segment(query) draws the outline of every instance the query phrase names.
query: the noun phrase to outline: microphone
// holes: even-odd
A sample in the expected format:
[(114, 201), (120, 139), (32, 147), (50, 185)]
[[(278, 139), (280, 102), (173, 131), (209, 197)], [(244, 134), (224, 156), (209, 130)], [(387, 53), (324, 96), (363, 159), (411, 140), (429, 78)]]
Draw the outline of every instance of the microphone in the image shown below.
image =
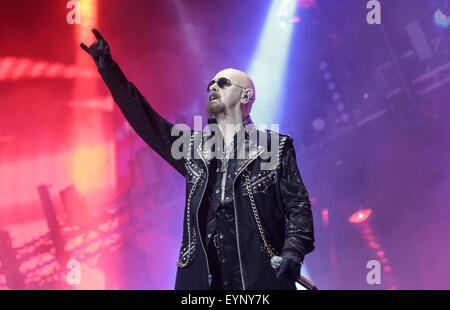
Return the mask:
[[(308, 290), (317, 290), (317, 287), (306, 278), (301, 275), (300, 275), (298, 279), (295, 281), (297, 282), (301, 285)], [(270, 262), (273, 269), (278, 270), (282, 264), (283, 258), (279, 256), (273, 256)]]

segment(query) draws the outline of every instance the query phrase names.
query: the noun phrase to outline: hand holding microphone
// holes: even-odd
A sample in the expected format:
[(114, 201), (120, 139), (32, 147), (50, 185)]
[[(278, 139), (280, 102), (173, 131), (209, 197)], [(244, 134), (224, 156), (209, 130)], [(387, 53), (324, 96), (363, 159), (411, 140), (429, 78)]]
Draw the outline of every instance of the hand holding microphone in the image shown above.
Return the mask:
[(317, 287), (304, 277), (300, 275), (301, 265), (301, 260), (295, 255), (291, 255), (287, 253), (283, 253), (282, 257), (278, 256), (273, 256), (271, 259), (271, 265), (277, 272), (277, 278), (283, 278), (289, 282), (297, 282), (304, 287), (309, 290), (317, 290)]

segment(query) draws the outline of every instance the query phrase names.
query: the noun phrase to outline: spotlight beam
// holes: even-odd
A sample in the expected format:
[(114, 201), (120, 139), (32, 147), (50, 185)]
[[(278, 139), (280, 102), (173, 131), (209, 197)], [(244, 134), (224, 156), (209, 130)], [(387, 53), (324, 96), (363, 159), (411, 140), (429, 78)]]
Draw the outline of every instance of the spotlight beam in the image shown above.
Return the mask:
[(273, 0), (255, 53), (249, 67), (248, 71), (256, 86), (256, 94), (257, 102), (252, 109), (252, 118), (255, 124), (271, 124), (280, 122), (279, 115), (283, 108), (283, 103), (281, 102), (286, 66), (291, 39), (296, 2), (295, 0)]

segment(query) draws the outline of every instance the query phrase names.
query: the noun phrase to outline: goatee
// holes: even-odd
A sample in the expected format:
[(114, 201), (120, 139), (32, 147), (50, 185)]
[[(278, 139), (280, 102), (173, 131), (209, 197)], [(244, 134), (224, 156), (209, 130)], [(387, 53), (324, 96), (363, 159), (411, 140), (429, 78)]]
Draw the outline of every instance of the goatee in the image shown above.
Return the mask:
[(207, 105), (206, 112), (206, 114), (209, 118), (209, 116), (214, 116), (216, 117), (221, 114), (225, 113), (226, 109), (224, 104), (220, 102), (213, 102), (209, 101)]

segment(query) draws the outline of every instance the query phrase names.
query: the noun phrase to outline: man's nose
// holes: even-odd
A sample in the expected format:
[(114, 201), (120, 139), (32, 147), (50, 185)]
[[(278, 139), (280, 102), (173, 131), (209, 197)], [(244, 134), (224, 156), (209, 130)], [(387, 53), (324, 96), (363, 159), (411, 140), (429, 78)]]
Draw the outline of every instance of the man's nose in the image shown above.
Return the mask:
[(219, 89), (216, 81), (214, 84), (210, 86), (210, 91), (213, 92), (218, 92), (219, 90)]

